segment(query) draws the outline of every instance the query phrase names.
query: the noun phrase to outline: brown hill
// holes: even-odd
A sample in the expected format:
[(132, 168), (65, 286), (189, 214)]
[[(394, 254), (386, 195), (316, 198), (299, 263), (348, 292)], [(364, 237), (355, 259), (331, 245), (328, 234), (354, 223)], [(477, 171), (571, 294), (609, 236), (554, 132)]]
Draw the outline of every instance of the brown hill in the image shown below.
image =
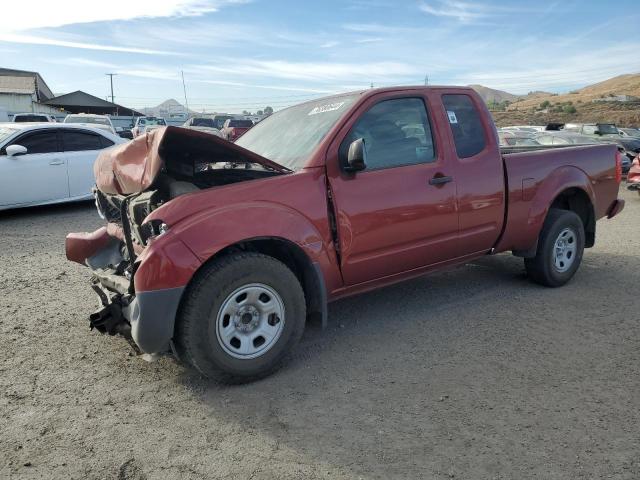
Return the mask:
[(640, 97), (640, 74), (627, 74), (612, 78), (602, 82), (594, 84), (572, 92), (562, 95), (540, 92), (521, 98), (509, 107), (510, 110), (519, 110), (537, 107), (546, 100), (552, 104), (560, 104), (571, 101), (574, 105), (578, 103), (589, 103), (595, 100), (610, 98), (616, 95), (627, 95)]
[(487, 104), (492, 103), (501, 103), (505, 101), (514, 102), (522, 97), (503, 91), (494, 89), (480, 85), (469, 85), (469, 87), (473, 88), (483, 99)]
[(640, 98), (640, 74), (628, 74), (616, 77), (561, 95), (543, 92), (534, 92), (511, 103), (504, 112), (493, 112), (498, 126), (502, 126), (522, 124), (535, 124), (539, 125), (551, 122), (613, 122), (620, 126), (640, 126), (640, 101), (616, 101), (615, 97), (619, 95), (626, 95)]

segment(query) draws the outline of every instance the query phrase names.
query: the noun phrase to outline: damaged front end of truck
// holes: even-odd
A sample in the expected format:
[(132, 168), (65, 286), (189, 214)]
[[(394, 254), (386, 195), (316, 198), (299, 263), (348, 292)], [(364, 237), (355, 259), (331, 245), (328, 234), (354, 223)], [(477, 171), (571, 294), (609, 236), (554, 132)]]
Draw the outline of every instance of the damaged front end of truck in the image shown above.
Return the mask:
[(206, 133), (174, 127), (167, 127), (154, 130), (127, 143), (104, 152), (98, 158), (94, 166), (96, 185), (94, 192), (98, 212), (107, 225), (91, 233), (69, 233), (65, 244), (67, 259), (89, 267), (91, 271), (91, 287), (99, 297), (100, 308), (89, 316), (89, 326), (104, 334), (124, 336), (137, 353), (163, 353), (171, 350), (176, 315), (184, 289), (201, 262), (180, 239), (171, 232), (173, 226), (160, 219), (162, 210), (178, 197), (225, 185), (290, 173), (288, 169), (227, 141)]

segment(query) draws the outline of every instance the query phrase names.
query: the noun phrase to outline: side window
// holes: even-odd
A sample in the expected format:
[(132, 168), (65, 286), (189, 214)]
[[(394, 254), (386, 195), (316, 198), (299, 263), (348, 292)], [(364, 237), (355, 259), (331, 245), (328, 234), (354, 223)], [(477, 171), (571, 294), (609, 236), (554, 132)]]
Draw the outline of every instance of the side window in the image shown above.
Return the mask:
[(537, 142), (541, 144), (542, 145), (551, 145), (553, 142), (553, 137), (547, 135), (545, 136), (541, 136), (536, 138)]
[(103, 148), (101, 143), (100, 136), (96, 134), (80, 131), (70, 131), (63, 131), (63, 139), (64, 151), (75, 151), (98, 150)]
[(424, 101), (419, 98), (403, 98), (383, 101), (375, 105), (360, 117), (340, 146), (340, 158), (345, 160), (350, 143), (359, 138), (363, 138), (367, 155), (367, 171), (435, 161), (435, 149), (429, 121)]
[(27, 148), (27, 154), (36, 154), (58, 152), (58, 146), (57, 135), (56, 131), (42, 131), (28, 134), (16, 140), (14, 144), (22, 145)]
[(484, 130), (479, 112), (468, 95), (462, 94), (449, 94), (442, 97), (449, 121), (449, 123), (454, 139), (457, 154), (459, 158), (467, 158), (478, 154), (485, 148), (486, 144)]
[(114, 145), (114, 142), (107, 138), (102, 136), (99, 136), (102, 148), (106, 148), (111, 146)]

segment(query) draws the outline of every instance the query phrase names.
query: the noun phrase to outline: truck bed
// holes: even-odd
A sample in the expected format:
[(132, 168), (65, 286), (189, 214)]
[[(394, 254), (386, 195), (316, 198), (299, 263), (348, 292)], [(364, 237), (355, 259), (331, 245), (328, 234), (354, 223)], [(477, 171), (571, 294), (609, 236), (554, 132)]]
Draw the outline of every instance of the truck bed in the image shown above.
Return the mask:
[(507, 200), (504, 231), (496, 247), (497, 251), (511, 250), (518, 251), (526, 251), (536, 246), (530, 243), (538, 236), (532, 232), (538, 231), (550, 207), (549, 198), (555, 198), (563, 192), (572, 189), (576, 189), (576, 195), (588, 195), (590, 202), (596, 209), (592, 212), (594, 221), (605, 216), (617, 197), (618, 185), (615, 179), (617, 146), (604, 144), (602, 145), (576, 146), (507, 147), (501, 150), (505, 173)]

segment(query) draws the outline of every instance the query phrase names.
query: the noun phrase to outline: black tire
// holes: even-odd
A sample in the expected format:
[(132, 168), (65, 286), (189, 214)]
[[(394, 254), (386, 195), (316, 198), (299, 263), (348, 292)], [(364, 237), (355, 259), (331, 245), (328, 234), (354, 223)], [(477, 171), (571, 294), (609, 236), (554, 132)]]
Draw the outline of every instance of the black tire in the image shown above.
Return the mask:
[[(243, 383), (264, 377), (279, 369), (301, 338), (305, 327), (306, 313), (305, 297), (301, 285), (294, 273), (280, 261), (260, 253), (237, 253), (220, 258), (205, 266), (188, 288), (177, 319), (175, 341), (179, 356), (206, 377), (227, 383)], [(218, 316), (226, 302), (237, 289), (262, 283), (273, 289), (281, 299), (285, 311), (281, 332), (266, 352), (254, 358), (236, 358), (225, 350), (224, 342), (218, 337)]]
[[(584, 226), (580, 217), (575, 212), (559, 209), (551, 209), (546, 218), (539, 237), (536, 255), (534, 258), (525, 258), (525, 265), (529, 278), (535, 282), (548, 287), (558, 287), (564, 285), (573, 277), (580, 265), (583, 254), (585, 242)], [(564, 263), (560, 262), (562, 266), (558, 266), (556, 262), (556, 242), (561, 234), (568, 231), (572, 232), (575, 243), (575, 251), (571, 252), (570, 264), (563, 272)]]

